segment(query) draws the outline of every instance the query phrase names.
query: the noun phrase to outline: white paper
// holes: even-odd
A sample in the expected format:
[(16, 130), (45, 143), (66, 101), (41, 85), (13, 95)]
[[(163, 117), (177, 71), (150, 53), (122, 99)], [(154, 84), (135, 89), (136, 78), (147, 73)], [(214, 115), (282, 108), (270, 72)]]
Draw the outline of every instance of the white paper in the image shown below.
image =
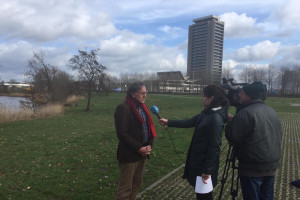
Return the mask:
[(201, 176), (197, 176), (196, 180), (195, 191), (197, 193), (203, 194), (211, 192), (213, 189), (213, 187), (211, 178), (210, 176), (207, 180), (207, 184), (204, 183)]

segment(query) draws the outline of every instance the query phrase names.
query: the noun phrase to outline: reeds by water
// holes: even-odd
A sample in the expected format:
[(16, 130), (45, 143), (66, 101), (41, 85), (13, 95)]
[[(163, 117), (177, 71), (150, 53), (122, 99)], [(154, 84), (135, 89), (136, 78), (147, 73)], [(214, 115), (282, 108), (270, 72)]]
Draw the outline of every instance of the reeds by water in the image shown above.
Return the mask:
[[(19, 109), (10, 108), (2, 107), (0, 105), (0, 123), (16, 121), (21, 120), (25, 120), (37, 118), (41, 118), (57, 116), (63, 113), (64, 109), (64, 104), (47, 104), (35, 110), (31, 108), (23, 107)], [(66, 101), (66, 103), (70, 104), (84, 98), (85, 97), (79, 96), (70, 96)]]
[(64, 108), (63, 105), (57, 104), (52, 104), (54, 105), (49, 105), (43, 106), (38, 109), (35, 112), (33, 109), (27, 108), (14, 109), (12, 108), (0, 107), (0, 123), (7, 122), (22, 120), (26, 120), (30, 119), (39, 118), (50, 117), (59, 115), (62, 113), (63, 113)]

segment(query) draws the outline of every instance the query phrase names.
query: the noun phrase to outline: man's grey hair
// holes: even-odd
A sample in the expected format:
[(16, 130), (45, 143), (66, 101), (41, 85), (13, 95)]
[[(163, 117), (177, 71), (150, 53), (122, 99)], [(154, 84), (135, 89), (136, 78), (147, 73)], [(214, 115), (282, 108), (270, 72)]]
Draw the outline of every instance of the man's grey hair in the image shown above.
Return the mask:
[(133, 94), (131, 93), (135, 93), (138, 92), (144, 85), (145, 87), (145, 83), (142, 81), (137, 81), (133, 83), (132, 83), (128, 89), (127, 92), (127, 96), (131, 96)]

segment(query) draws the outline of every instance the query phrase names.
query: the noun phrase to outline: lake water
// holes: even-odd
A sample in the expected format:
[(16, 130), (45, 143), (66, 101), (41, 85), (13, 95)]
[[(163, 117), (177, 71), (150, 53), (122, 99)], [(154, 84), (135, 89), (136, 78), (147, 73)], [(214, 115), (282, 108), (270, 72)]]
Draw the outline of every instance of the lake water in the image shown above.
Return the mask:
[(29, 99), (22, 97), (14, 97), (4, 96), (0, 96), (0, 106), (8, 108), (19, 109), (20, 107), (20, 101), (24, 101)]

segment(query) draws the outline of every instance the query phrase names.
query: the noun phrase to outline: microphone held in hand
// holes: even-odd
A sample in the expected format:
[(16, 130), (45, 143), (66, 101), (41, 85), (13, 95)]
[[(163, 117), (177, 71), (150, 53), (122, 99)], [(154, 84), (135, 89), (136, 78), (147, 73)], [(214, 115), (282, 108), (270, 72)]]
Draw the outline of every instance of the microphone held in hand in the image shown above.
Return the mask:
[(176, 149), (172, 138), (167, 128), (167, 121), (166, 119), (162, 119), (162, 121), (160, 115), (158, 114), (159, 112), (159, 110), (157, 106), (153, 105), (151, 108), (151, 112), (157, 116), (160, 122), (159, 123), (164, 126), (167, 131), (168, 134), (171, 140), (175, 153), (178, 154), (177, 150)]
[(158, 107), (154, 105), (154, 106), (151, 107), (151, 112), (157, 116), (159, 120), (160, 119), (161, 119), (160, 115), (159, 114), (158, 115), (159, 111)]

